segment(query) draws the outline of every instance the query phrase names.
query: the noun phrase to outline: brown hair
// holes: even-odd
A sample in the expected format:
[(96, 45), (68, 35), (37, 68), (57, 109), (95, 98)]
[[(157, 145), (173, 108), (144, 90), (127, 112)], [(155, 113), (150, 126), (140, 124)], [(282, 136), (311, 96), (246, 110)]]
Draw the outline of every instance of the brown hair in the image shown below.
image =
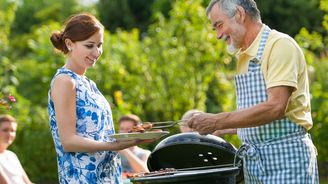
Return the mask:
[(67, 54), (69, 50), (68, 49), (65, 43), (65, 39), (69, 39), (73, 42), (78, 41), (82, 41), (87, 39), (97, 32), (104, 29), (104, 26), (92, 15), (88, 13), (80, 13), (82, 14), (77, 14), (70, 17), (66, 23), (65, 29), (62, 31), (58, 31), (52, 34), (50, 38), (51, 41), (54, 47), (59, 50), (65, 54)]
[(12, 122), (10, 123), (15, 122), (16, 122), (16, 119), (10, 115), (0, 115), (0, 124), (4, 122)]
[(135, 124), (133, 125), (136, 125), (141, 122), (140, 118), (137, 116), (133, 114), (128, 114), (130, 115), (127, 115), (120, 117), (119, 122), (118, 120), (119, 124), (123, 121), (131, 121)]

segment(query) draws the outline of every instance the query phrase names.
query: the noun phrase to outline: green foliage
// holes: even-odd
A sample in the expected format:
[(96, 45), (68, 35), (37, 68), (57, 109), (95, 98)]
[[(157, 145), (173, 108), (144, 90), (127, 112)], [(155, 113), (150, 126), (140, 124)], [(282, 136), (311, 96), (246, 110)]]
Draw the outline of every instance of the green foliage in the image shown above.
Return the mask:
[(0, 92), (6, 92), (6, 86), (14, 85), (18, 84), (16, 78), (12, 75), (15, 70), (15, 66), (11, 65), (11, 62), (7, 55), (9, 51), (9, 45), (10, 27), (15, 17), (14, 13), (16, 8), (16, 4), (13, 2), (9, 2), (2, 0), (0, 0), (0, 24), (1, 28), (0, 41), (1, 48), (0, 46)]
[[(235, 94), (233, 80), (236, 61), (226, 53), (226, 45), (216, 40), (215, 33), (212, 32), (204, 11), (205, 1), (199, 0), (171, 1), (169, 5), (165, 0), (153, 1), (100, 1), (98, 7), (100, 16), (106, 26), (113, 30), (126, 24), (129, 31), (118, 30), (111, 33), (105, 30), (105, 42), (103, 46), (104, 53), (94, 68), (88, 71), (87, 75), (96, 82), (98, 87), (109, 101), (112, 107), (115, 122), (123, 114), (134, 113), (140, 116), (145, 121), (178, 120), (186, 110), (195, 108), (212, 113), (235, 110)], [(56, 69), (64, 64), (64, 56), (55, 52), (49, 40), (50, 35), (53, 31), (61, 29), (61, 25), (68, 16), (83, 9), (75, 4), (74, 0), (62, 0), (55, 3), (49, 0), (24, 0), (17, 8), (17, 4), (4, 0), (0, 0), (0, 22), (1, 28), (0, 41), (0, 87), (16, 97), (17, 101), (10, 112), (19, 122), (17, 138), (11, 149), (16, 152), (28, 174), (34, 182), (49, 183), (57, 182), (57, 169), (55, 153), (49, 127), (47, 108), (47, 93), (49, 89), (50, 81)], [(319, 162), (327, 162), (328, 156), (326, 138), (328, 109), (326, 72), (328, 68), (327, 63), (327, 33), (321, 30), (316, 32), (311, 31), (316, 27), (316, 22), (308, 29), (295, 28), (285, 17), (294, 15), (285, 11), (285, 8), (291, 11), (289, 6), (298, 7), (295, 11), (306, 11), (308, 7), (303, 9), (293, 2), (273, 1), (261, 1), (263, 12), (267, 11), (264, 6), (274, 7), (277, 17), (284, 17), (277, 23), (290, 26), (279, 30), (300, 31), (296, 38), (304, 50), (308, 64), (311, 83), (312, 103), (314, 126), (311, 132), (319, 153)], [(151, 5), (155, 13), (150, 16), (149, 11), (143, 12), (136, 12), (137, 5), (147, 7)], [(240, 143), (235, 136), (224, 137), (238, 147)], [(328, 10), (327, 0), (322, 0), (320, 4), (323, 10)], [(313, 8), (316, 3), (312, 0), (302, 3)], [(328, 20), (327, 15), (323, 22), (323, 26), (327, 32)], [(154, 22), (146, 29), (145, 25), (151, 23), (145, 17), (151, 18)], [(171, 128), (171, 134), (177, 133), (178, 129)], [(151, 150), (156, 143), (146, 146)], [(161, 13), (161, 7), (170, 11)], [(135, 13), (144, 18), (137, 19)], [(117, 8), (107, 9), (109, 5)], [(319, 16), (316, 9), (313, 14)], [(146, 30), (148, 34), (139, 34)], [(116, 19), (105, 19), (116, 16)], [(273, 14), (263, 15), (264, 18)], [(301, 20), (301, 24), (308, 25)], [(277, 15), (282, 12), (284, 16)], [(293, 21), (292, 17), (287, 19)]]
[(139, 1), (131, 0), (99, 0), (97, 7), (99, 11), (100, 20), (104, 25), (108, 29), (112, 32), (115, 32), (119, 28), (131, 30), (133, 28), (137, 28), (142, 31), (146, 30), (151, 21), (150, 16), (151, 18), (151, 6), (155, 0), (137, 0)]
[[(132, 112), (138, 114), (144, 119), (148, 121), (155, 121), (167, 119), (179, 119), (184, 111), (193, 108), (197, 108), (205, 110), (206, 93), (208, 90), (208, 85), (212, 80), (224, 81), (228, 81), (225, 77), (216, 79), (216, 73), (225, 72), (225, 65), (231, 63), (231, 57), (224, 53), (225, 45), (217, 42), (213, 33), (211, 33), (210, 28), (204, 15), (204, 10), (200, 5), (201, 1), (187, 1), (176, 3), (171, 13), (171, 19), (165, 20), (163, 16), (159, 15), (157, 23), (153, 24), (150, 28), (147, 36), (140, 42), (139, 32), (135, 30), (130, 33), (120, 31), (115, 35), (110, 35), (104, 46), (104, 50), (109, 52), (110, 57), (108, 58), (106, 51), (98, 65), (95, 69), (102, 72), (91, 72), (97, 75), (89, 74), (97, 81), (98, 87), (102, 88), (105, 94), (114, 97), (116, 106), (126, 108), (125, 112)], [(122, 102), (118, 103), (113, 94), (119, 91), (122, 95)], [(99, 75), (99, 73), (104, 73), (107, 75)], [(222, 99), (226, 97), (221, 94)], [(222, 53), (217, 51), (222, 49)], [(226, 62), (217, 61), (221, 60)]]
[[(326, 0), (321, 0), (320, 3), (320, 8), (327, 13), (328, 11), (328, 1)], [(325, 13), (322, 24), (325, 30), (328, 30), (328, 15), (326, 14)]]
[[(20, 82), (18, 89), (22, 95), (26, 97), (36, 104), (44, 107), (47, 106), (47, 95), (49, 87), (50, 81), (57, 68), (64, 64), (64, 59), (62, 55), (56, 54), (54, 48), (51, 44), (50, 39), (50, 35), (53, 31), (61, 29), (59, 23), (50, 23), (50, 24), (42, 26), (34, 30), (26, 41), (27, 47), (30, 52), (24, 58), (17, 61), (17, 77)], [(37, 92), (38, 95), (33, 95)]]
[[(327, 93), (328, 86), (328, 82), (326, 78), (326, 74), (328, 69), (328, 56), (327, 52), (328, 40), (327, 35), (328, 31), (327, 22), (327, 14), (326, 14), (324, 19), (322, 23), (325, 30), (322, 35), (316, 32), (309, 32), (306, 28), (301, 29), (300, 33), (296, 37), (296, 39), (303, 48), (305, 53), (306, 59), (309, 65), (308, 69), (311, 83), (311, 88), (310, 88), (312, 96), (311, 102), (312, 108), (312, 116), (314, 125), (311, 132), (313, 139), (318, 151), (319, 168), (320, 175), (323, 181), (328, 179), (327, 173), (328, 173), (327, 165), (328, 163), (328, 145), (326, 141), (328, 137), (327, 133), (328, 127), (328, 91)], [(326, 13), (328, 12), (328, 0), (321, 0), (320, 6)]]
[[(10, 26), (14, 20), (15, 16), (14, 13), (16, 9), (16, 4), (13, 2), (9, 2), (2, 0), (0, 0), (0, 24), (1, 28), (0, 39), (0, 46), (1, 44), (0, 51), (0, 103), (4, 102), (2, 99), (9, 95), (16, 95), (16, 91), (14, 86), (18, 84), (18, 80), (14, 75), (16, 68), (11, 62), (7, 56), (10, 50), (9, 43), (10, 30)], [(8, 111), (11, 104), (7, 103), (3, 104), (0, 104), (0, 113), (14, 114), (14, 110)]]
[(282, 0), (267, 0), (263, 1), (257, 1), (258, 7), (260, 9), (263, 22), (270, 26), (270, 27), (286, 33), (294, 37), (303, 26), (313, 31), (319, 32), (323, 31), (321, 27), (322, 16), (323, 14), (319, 8), (319, 0), (294, 0), (290, 1)]
[(315, 138), (315, 141), (318, 146), (318, 149), (320, 153), (319, 158), (324, 161), (328, 163), (328, 156), (327, 158), (328, 152), (328, 145), (327, 141), (325, 141), (328, 137), (327, 133), (328, 127), (328, 91), (325, 89), (328, 89), (328, 82), (326, 78), (326, 74), (328, 69), (328, 63), (327, 61), (328, 57), (320, 59), (314, 64), (315, 71), (313, 72), (311, 89), (312, 99), (312, 105), (313, 117), (315, 125), (312, 131)]
[(12, 31), (15, 36), (20, 34), (29, 33), (31, 29), (36, 28), (40, 25), (47, 21), (58, 21), (62, 23), (64, 20), (74, 12), (83, 11), (82, 7), (78, 6), (77, 1), (75, 0), (59, 0), (55, 1), (51, 0), (20, 0), (16, 13), (16, 17), (15, 21), (12, 25)]
[[(290, 35), (295, 36), (302, 27), (305, 27), (312, 31), (322, 32), (323, 30), (321, 24), (323, 12), (319, 8), (319, 0), (295, 0), (291, 1), (279, 0), (267, 0), (265, 1), (257, 1), (257, 5), (261, 12), (263, 22), (273, 28), (286, 33)], [(109, 30), (114, 31), (119, 27), (125, 29), (137, 28), (141, 29), (141, 32), (144, 32), (149, 24), (153, 21), (153, 15), (159, 12), (167, 18), (169, 17), (169, 13), (177, 0), (137, 0), (139, 1), (131, 0), (100, 0), (98, 4), (98, 8), (101, 20)], [(206, 7), (210, 0), (202, 0), (202, 6)]]

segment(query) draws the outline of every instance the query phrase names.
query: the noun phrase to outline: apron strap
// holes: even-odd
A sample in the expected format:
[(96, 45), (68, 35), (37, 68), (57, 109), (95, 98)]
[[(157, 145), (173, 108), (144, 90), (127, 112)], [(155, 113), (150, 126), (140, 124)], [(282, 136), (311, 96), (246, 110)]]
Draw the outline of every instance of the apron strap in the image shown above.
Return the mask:
[(257, 55), (257, 57), (256, 57), (258, 61), (261, 61), (261, 59), (264, 49), (267, 39), (271, 30), (266, 24), (261, 38), (261, 39), (258, 50)]
[(260, 66), (259, 63), (260, 60), (261, 62), (261, 59), (264, 49), (267, 39), (271, 30), (267, 25), (263, 25), (265, 26), (262, 35), (259, 46), (257, 54), (257, 57), (249, 61), (248, 72), (253, 72), (258, 70)]

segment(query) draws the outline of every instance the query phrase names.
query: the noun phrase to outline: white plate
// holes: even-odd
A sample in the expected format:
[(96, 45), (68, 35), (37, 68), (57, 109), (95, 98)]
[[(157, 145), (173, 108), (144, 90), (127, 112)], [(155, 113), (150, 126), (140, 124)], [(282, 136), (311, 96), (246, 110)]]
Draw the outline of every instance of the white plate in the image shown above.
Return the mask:
[(138, 133), (140, 132), (132, 133), (123, 133), (110, 135), (110, 137), (114, 138), (119, 141), (126, 141), (138, 139), (144, 140), (149, 139), (158, 139), (170, 133), (167, 131), (163, 131), (159, 132), (153, 131), (155, 132), (149, 131), (151, 132)]

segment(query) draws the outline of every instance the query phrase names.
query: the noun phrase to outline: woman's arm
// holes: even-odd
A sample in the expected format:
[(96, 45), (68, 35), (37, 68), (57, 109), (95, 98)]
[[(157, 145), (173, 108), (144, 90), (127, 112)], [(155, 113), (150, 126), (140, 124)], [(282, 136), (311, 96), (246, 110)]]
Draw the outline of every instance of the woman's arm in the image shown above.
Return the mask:
[(62, 75), (57, 78), (54, 82), (51, 91), (51, 96), (53, 100), (56, 113), (56, 117), (60, 139), (64, 149), (67, 152), (92, 152), (108, 150), (119, 150), (123, 149), (142, 143), (151, 141), (143, 141), (137, 140), (121, 142), (101, 142), (76, 135), (76, 88), (74, 80), (70, 76)]

